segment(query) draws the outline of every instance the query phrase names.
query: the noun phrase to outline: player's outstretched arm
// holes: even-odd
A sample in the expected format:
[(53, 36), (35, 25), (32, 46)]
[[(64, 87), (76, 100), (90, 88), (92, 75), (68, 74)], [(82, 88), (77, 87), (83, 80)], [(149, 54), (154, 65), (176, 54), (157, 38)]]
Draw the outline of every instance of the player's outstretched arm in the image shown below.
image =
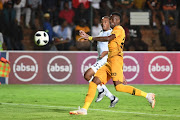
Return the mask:
[(85, 31), (80, 30), (79, 35), (86, 40), (95, 41), (99, 41), (104, 42), (113, 40), (115, 38), (115, 34), (109, 35), (111, 36), (101, 37), (94, 37), (90, 36), (84, 32)]

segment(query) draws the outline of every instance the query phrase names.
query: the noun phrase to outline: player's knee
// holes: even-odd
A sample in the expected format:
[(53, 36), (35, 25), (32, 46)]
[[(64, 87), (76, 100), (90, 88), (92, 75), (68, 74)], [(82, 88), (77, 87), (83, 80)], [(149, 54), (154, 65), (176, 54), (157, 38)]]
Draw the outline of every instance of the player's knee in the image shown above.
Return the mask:
[(96, 84), (98, 85), (102, 83), (101, 82), (99, 78), (98, 77), (94, 77), (94, 79), (92, 81)]
[(86, 73), (84, 75), (84, 79), (88, 81), (93, 77), (89, 74), (87, 73)]
[(87, 81), (91, 80), (91, 79), (95, 73), (94, 72), (92, 69), (88, 69), (84, 74), (84, 77)]

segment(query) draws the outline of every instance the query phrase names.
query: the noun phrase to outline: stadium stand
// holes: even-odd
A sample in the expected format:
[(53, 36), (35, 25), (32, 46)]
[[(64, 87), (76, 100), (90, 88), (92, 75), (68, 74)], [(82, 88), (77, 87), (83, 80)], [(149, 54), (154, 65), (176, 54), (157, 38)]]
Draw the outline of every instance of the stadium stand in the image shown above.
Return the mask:
[[(100, 18), (105, 15), (110, 15), (111, 12), (118, 11), (122, 14), (123, 21), (121, 26), (126, 27), (125, 23), (129, 20), (133, 22), (130, 26), (138, 26), (140, 30), (141, 34), (141, 42), (147, 43), (147, 47), (139, 50), (160, 51), (171, 50), (175, 51), (180, 50), (178, 46), (180, 43), (180, 37), (177, 36), (180, 32), (179, 26), (179, 14), (178, 12), (180, 8), (179, 1), (177, 0), (171, 0), (174, 4), (175, 12), (171, 11), (167, 13), (167, 9), (163, 8), (163, 6), (168, 5), (167, 1), (161, 1), (160, 8), (159, 8), (163, 13), (166, 21), (165, 25), (163, 22), (160, 15), (156, 15), (154, 21), (154, 16), (152, 16), (153, 11), (149, 8), (150, 4), (154, 5), (156, 4), (154, 0), (129, 0), (125, 0), (126, 2), (119, 0), (100, 0), (96, 3), (97, 2), (92, 1), (92, 8), (91, 6), (91, 2), (87, 1), (89, 0), (85, 0), (82, 4), (80, 0), (54, 0), (50, 1), (46, 0), (31, 0), (33, 1), (25, 0), (0, 0), (0, 17), (3, 18), (5, 17), (4, 11), (10, 3), (13, 5), (13, 9), (17, 8), (17, 3), (21, 3), (23, 1), (27, 1), (23, 8), (31, 9), (31, 20), (28, 24), (25, 17), (22, 12), (20, 19), (16, 19), (16, 23), (22, 28), (23, 34), (23, 40), (21, 41), (22, 45), (20, 48), (24, 48), (21, 50), (43, 50), (37, 47), (34, 43), (33, 38), (34, 33), (39, 30), (43, 30), (43, 26), (42, 24), (44, 20), (42, 16), (46, 13), (49, 13), (51, 17), (50, 19), (50, 23), (53, 27), (56, 21), (60, 21), (59, 19), (64, 18), (60, 14), (62, 10), (66, 13), (66, 9), (68, 13), (68, 9), (75, 14), (71, 16), (72, 22), (69, 22), (69, 26), (72, 31), (72, 38), (75, 43), (75, 35), (76, 37), (75, 29), (80, 19), (85, 19), (89, 28), (92, 28), (93, 24), (93, 18)], [(9, 42), (6, 38), (6, 31), (4, 31), (6, 26), (3, 26), (5, 21), (1, 20), (0, 24), (1, 28), (1, 32), (4, 38), (5, 45), (4, 50), (17, 50), (16, 48), (12, 47), (14, 43), (11, 41)], [(172, 36), (172, 32), (175, 36), (173, 41), (171, 41), (173, 45), (169, 49), (166, 44), (168, 40), (164, 40), (165, 36)], [(169, 23), (170, 18), (176, 23), (173, 28)], [(79, 50), (76, 48), (76, 44), (73, 44), (72, 48), (67, 50)], [(153, 26), (155, 20), (157, 28)], [(138, 50), (136, 49), (125, 49), (126, 50)], [(68, 7), (64, 8), (65, 3)], [(125, 12), (127, 8), (128, 10), (129, 13)], [(129, 10), (128, 8), (130, 4), (131, 5)], [(37, 7), (35, 3), (39, 4)], [(144, 12), (146, 14), (140, 14)], [(108, 9), (103, 9), (105, 7)], [(65, 15), (65, 20), (67, 17)], [(90, 47), (93, 48), (95, 47)], [(148, 5), (147, 2), (148, 1)]]

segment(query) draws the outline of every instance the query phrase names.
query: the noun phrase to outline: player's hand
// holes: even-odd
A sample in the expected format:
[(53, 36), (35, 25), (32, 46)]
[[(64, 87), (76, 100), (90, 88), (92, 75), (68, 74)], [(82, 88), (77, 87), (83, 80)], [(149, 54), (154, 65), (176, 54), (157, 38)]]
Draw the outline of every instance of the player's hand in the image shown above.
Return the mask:
[(99, 56), (98, 60), (99, 59), (100, 61), (103, 57), (104, 56)]
[(81, 37), (82, 38), (86, 40), (88, 40), (89, 35), (84, 32), (84, 31), (81, 30), (80, 29), (79, 34)]

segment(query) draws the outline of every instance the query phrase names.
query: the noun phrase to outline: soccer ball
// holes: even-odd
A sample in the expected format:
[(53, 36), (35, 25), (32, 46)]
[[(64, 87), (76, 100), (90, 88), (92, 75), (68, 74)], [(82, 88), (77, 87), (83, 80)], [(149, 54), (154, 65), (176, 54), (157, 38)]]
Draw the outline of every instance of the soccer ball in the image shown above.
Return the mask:
[(37, 31), (34, 36), (35, 44), (39, 46), (43, 46), (47, 44), (48, 44), (49, 40), (49, 35), (44, 31)]

